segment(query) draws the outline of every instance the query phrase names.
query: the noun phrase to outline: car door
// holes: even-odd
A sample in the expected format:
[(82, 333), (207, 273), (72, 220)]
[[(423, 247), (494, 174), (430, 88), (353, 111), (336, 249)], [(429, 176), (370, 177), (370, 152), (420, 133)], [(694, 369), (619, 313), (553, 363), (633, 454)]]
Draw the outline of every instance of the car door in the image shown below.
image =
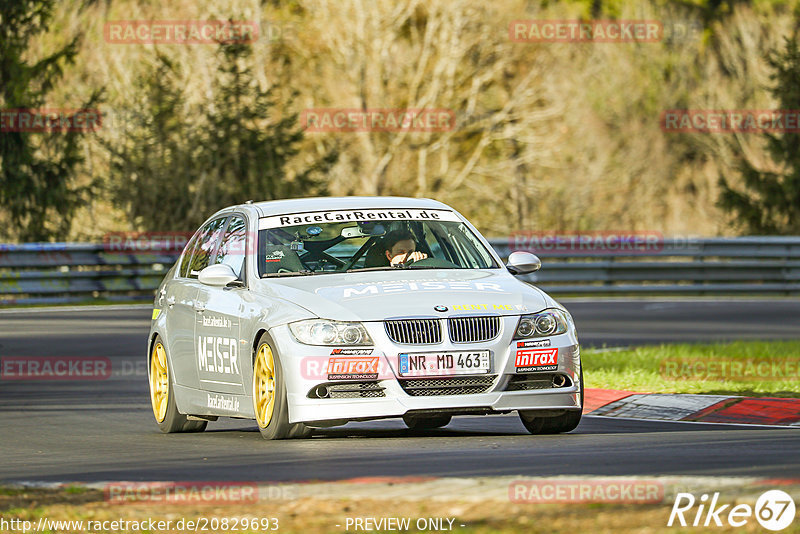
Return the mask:
[(168, 307), (167, 321), (168, 346), (175, 383), (186, 387), (200, 388), (197, 366), (195, 332), (197, 317), (196, 302), (199, 286), (197, 278), (198, 268), (208, 261), (207, 249), (217, 241), (227, 218), (223, 217), (208, 222), (197, 232), (188, 245), (180, 263), (176, 277), (165, 286), (165, 301)]
[(193, 387), (198, 387), (197, 373), (193, 364), (195, 313), (193, 306), (197, 292), (196, 282), (188, 278), (189, 267), (194, 252), (208, 226), (207, 225), (197, 231), (186, 247), (174, 278), (166, 282), (162, 290), (160, 301), (166, 313), (166, 319), (165, 341), (170, 359), (173, 380), (176, 384)]
[[(246, 287), (216, 287), (199, 284), (194, 306), (197, 311), (195, 337), (199, 381), (202, 389), (214, 392), (244, 394), (241, 352), (247, 347), (247, 342), (241, 344), (240, 339), (241, 316), (243, 312), (242, 295), (247, 291)], [(241, 216), (235, 215), (230, 218), (219, 245), (208, 265), (225, 264), (231, 266), (241, 281), (247, 280), (244, 272), (247, 228), (245, 219)]]

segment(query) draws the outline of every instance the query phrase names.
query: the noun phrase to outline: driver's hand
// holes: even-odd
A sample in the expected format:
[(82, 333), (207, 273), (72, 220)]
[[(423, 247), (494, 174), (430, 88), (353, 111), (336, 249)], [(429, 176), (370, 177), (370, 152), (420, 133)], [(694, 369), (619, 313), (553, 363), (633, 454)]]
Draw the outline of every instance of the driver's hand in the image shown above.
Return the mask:
[(394, 266), (404, 263), (414, 261), (418, 261), (427, 258), (427, 254), (419, 251), (413, 251), (415, 252), (400, 254), (393, 257), (391, 261), (391, 265)]

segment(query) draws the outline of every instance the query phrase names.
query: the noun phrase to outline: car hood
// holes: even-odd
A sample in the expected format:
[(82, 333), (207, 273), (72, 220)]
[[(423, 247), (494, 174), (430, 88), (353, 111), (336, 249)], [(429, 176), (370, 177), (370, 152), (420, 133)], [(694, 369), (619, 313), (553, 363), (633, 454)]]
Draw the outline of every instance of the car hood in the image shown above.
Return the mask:
[[(488, 314), (517, 315), (538, 311), (558, 304), (540, 290), (516, 279), (503, 270), (401, 270), (315, 275), (260, 279), (255, 290), (273, 298), (279, 298), (303, 307), (319, 317), (343, 320), (376, 321), (394, 317), (429, 316), (448, 316), (470, 314)], [(439, 311), (434, 307), (447, 307), (446, 311)]]

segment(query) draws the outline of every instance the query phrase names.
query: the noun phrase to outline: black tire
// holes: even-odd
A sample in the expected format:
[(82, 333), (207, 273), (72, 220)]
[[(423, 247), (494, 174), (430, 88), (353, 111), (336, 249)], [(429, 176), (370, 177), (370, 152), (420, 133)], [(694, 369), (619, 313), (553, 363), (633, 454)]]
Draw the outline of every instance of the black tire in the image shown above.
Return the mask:
[(527, 430), (532, 434), (555, 434), (569, 432), (577, 428), (581, 420), (584, 397), (584, 388), (583, 373), (581, 369), (580, 382), (580, 388), (581, 410), (568, 410), (564, 414), (553, 417), (536, 417), (537, 410), (524, 411), (520, 409), (519, 416), (521, 421)]
[(404, 415), (403, 420), (408, 428), (414, 430), (422, 430), (440, 428), (446, 426), (451, 422), (452, 416), (448, 415), (432, 416), (414, 416)]
[[(166, 353), (166, 349), (160, 337), (156, 335), (148, 362), (151, 404), (157, 424), (162, 433), (176, 433), (203, 432), (207, 426), (207, 421), (197, 421), (189, 420), (186, 415), (179, 413), (176, 406), (174, 381)], [(161, 415), (160, 410), (160, 403), (161, 395), (156, 396), (156, 380), (154, 380), (154, 373), (161, 378), (160, 385), (167, 388), (166, 399), (166, 406), (163, 419), (159, 420)], [(159, 350), (163, 350), (163, 362), (159, 366), (154, 360)]]
[[(267, 333), (263, 333), (257, 344), (253, 360), (253, 399), (257, 425), (261, 434), (264, 439), (273, 440), (301, 438), (309, 437), (314, 431), (302, 423), (289, 424), (288, 411), (288, 405), (284, 375), (280, 361), (280, 357), (274, 349), (275, 344)], [(267, 350), (272, 357), (272, 389), (274, 397), (271, 416), (260, 415), (259, 404), (259, 399), (263, 399), (264, 383), (259, 377), (259, 361), (262, 350)]]

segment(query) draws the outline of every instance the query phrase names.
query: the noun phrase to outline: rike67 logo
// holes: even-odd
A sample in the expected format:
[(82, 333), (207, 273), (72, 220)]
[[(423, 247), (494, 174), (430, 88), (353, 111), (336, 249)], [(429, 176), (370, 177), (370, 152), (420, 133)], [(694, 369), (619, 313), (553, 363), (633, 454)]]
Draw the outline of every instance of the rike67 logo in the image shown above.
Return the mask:
[(719, 503), (719, 492), (714, 493), (709, 500), (709, 494), (702, 494), (698, 500), (692, 493), (678, 493), (670, 514), (667, 526), (720, 527), (726, 524), (733, 527), (740, 527), (746, 525), (754, 517), (761, 527), (771, 531), (780, 531), (790, 526), (795, 517), (795, 504), (791, 496), (782, 490), (769, 490), (759, 496), (753, 508), (748, 504), (739, 504), (735, 505)]

